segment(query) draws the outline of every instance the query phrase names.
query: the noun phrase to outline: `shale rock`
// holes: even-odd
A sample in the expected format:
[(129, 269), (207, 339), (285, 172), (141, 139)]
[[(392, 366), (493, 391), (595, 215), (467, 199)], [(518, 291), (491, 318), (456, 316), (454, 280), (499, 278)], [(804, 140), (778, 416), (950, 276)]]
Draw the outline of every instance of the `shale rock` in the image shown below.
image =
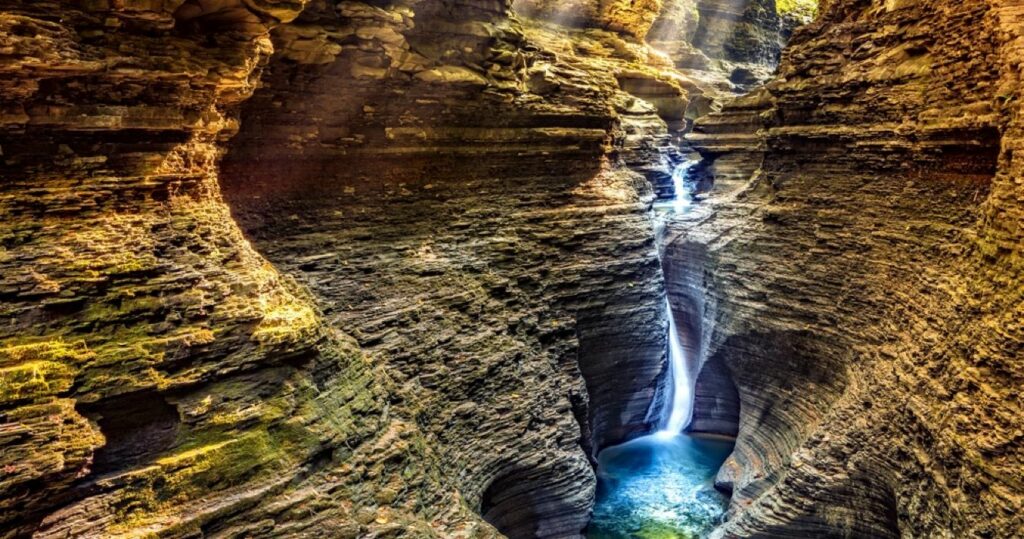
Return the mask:
[(0, 530), (8, 537), (232, 536), (489, 537), (501, 531), (512, 537), (576, 536), (587, 523), (595, 483), (590, 460), (600, 448), (652, 430), (665, 383), (663, 292), (650, 212), (654, 194), (646, 177), (671, 174), (671, 130), (700, 92), (637, 38), (653, 21), (658, 9), (607, 4), (600, 26), (579, 28), (580, 42), (514, 18), (505, 2), (172, 2), (0, 3), (3, 85), (0, 286), (0, 403), (3, 426)]
[[(652, 430), (664, 380), (665, 321), (659, 305), (662, 287), (650, 211), (653, 193), (642, 173), (670, 173), (658, 148), (670, 145), (669, 129), (660, 114), (676, 115), (688, 105), (687, 90), (649, 60), (648, 48), (613, 31), (515, 24), (503, 9), (450, 12), (425, 3), (409, 7), (372, 8), (351, 3), (342, 12), (314, 3), (293, 23), (274, 34), (277, 52), (264, 76), (264, 86), (244, 108), (242, 129), (224, 163), (222, 181), (228, 203), (258, 250), (309, 287), (331, 325), (352, 334), (374, 362), (384, 366), (396, 385), (391, 411), (420, 425), (438, 452), (451, 488), (509, 537), (573, 536), (586, 526), (595, 484), (590, 461), (600, 448)], [(627, 72), (666, 86), (662, 108), (629, 93), (617, 76)], [(411, 50), (419, 54), (415, 62), (404, 62)]]

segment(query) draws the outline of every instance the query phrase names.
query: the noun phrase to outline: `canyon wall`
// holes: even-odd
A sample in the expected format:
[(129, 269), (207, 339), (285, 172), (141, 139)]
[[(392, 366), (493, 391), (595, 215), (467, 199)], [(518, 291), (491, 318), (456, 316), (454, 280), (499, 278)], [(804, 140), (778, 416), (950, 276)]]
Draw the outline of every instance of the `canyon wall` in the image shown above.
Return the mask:
[[(705, 157), (696, 177), (708, 200), (668, 226), (664, 284), (649, 210), (656, 195), (667, 196), (680, 135), (727, 94), (768, 73), (786, 27), (773, 2), (710, 1), (556, 3), (491, 0), (302, 1), (242, 0), (0, 2), (0, 537), (216, 537), (576, 536), (586, 523), (595, 485), (591, 460), (601, 447), (651, 431), (664, 400), (665, 288), (682, 324), (697, 383), (693, 430), (740, 436), (717, 482), (735, 494), (722, 537), (1005, 537), (1021, 532), (1022, 468), (1020, 405), (1022, 325), (1021, 69), (1024, 11), (1021, 0), (831, 0), (816, 23), (797, 32), (776, 81), (699, 121), (687, 141)], [(722, 41), (722, 20), (747, 24)], [(657, 53), (642, 41), (680, 45)]]
[[(538, 30), (530, 42), (504, 2), (193, 2), (2, 3), (3, 44), (2, 209), (0, 379), (3, 429), (2, 536), (305, 536), (375, 537), (403, 533), (447, 537), (484, 537), (497, 534), (476, 512), (513, 537), (576, 535), (585, 526), (593, 494), (591, 459), (598, 448), (652, 430), (663, 398), (665, 330), (660, 272), (649, 213), (654, 194), (646, 177), (672, 173), (662, 154), (672, 142), (665, 121), (686, 109), (691, 91), (626, 30), (601, 30), (582, 41), (567, 40), (560, 30)], [(621, 90), (619, 81), (654, 101), (657, 106)]]
[(0, 2), (2, 97), (0, 212), (0, 354), (0, 535), (5, 537), (246, 536), (364, 536), (412, 530), (421, 535), (496, 536), (442, 480), (434, 451), (414, 422), (388, 413), (389, 376), (343, 332), (325, 323), (311, 295), (250, 248), (221, 197), (216, 170), (221, 141), (238, 128), (232, 110), (251, 94), (271, 49), (266, 30), (297, 16), (301, 2), (100, 2)]
[(654, 46), (669, 55), (677, 67), (684, 70), (705, 71), (712, 75), (724, 74), (732, 84), (739, 88), (748, 89), (770, 77), (778, 64), (782, 50), (795, 28), (810, 21), (816, 12), (817, 0), (664, 0), (654, 25), (646, 35), (647, 40)]
[[(589, 458), (596, 448), (649, 430), (655, 418), (649, 412), (664, 373), (664, 320), (656, 307), (662, 290), (649, 209), (653, 194), (643, 176), (625, 166), (620, 153), (657, 165), (658, 153), (628, 146), (625, 126), (627, 119), (646, 135), (667, 129), (654, 110), (619, 91), (614, 69), (603, 73), (529, 42), (501, 3), (414, 3), (378, 7), (353, 3), (335, 5), (313, 2), (296, 21), (274, 34), (276, 52), (264, 77), (264, 86), (243, 109), (244, 121), (222, 168), (225, 196), (255, 246), (278, 267), (307, 284), (332, 325), (352, 334), (374, 363), (385, 365), (396, 387), (391, 411), (415, 419), (440, 454), (444, 478), (502, 532), (514, 537), (573, 535), (585, 527), (595, 485)], [(627, 47), (614, 32), (605, 37)], [(592, 402), (590, 393), (608, 396)]]
[[(690, 142), (706, 158), (702, 166), (716, 182), (701, 210), (671, 226), (668, 266), (686, 268), (686, 279), (666, 276), (670, 294), (681, 311), (699, 283), (703, 333), (706, 376), (698, 380), (695, 426), (722, 430), (725, 407), (700, 396), (723, 393), (722, 366), (736, 385), (740, 409), (738, 446), (718, 476), (720, 486), (734, 490), (729, 519), (715, 537), (1013, 537), (1024, 533), (1021, 386), (1024, 204), (1021, 161), (1021, 73), (1024, 3), (998, 0), (961, 2), (836, 0), (826, 3), (817, 22), (796, 32), (774, 83), (698, 122)], [(693, 268), (693, 252), (703, 253), (703, 267)]]

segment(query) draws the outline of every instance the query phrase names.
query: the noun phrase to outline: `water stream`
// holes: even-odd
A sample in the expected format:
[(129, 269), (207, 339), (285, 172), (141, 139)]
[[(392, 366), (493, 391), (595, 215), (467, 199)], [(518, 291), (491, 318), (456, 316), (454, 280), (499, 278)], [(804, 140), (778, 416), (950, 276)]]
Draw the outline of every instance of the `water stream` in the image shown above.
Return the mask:
[[(658, 432), (602, 451), (599, 456), (597, 472), (598, 482), (596, 503), (591, 523), (587, 530), (588, 539), (656, 539), (705, 537), (719, 522), (728, 505), (728, 498), (714, 489), (714, 476), (733, 448), (732, 440), (692, 436), (683, 432), (690, 420), (692, 405), (692, 385), (687, 374), (685, 350), (682, 346), (670, 304), (665, 302), (669, 323), (668, 352), (671, 395), (662, 414), (662, 429)], [(683, 182), (688, 164), (678, 166), (673, 175), (677, 195), (675, 200), (660, 207), (673, 212), (686, 212), (691, 203)]]
[(691, 385), (687, 372), (684, 352), (677, 329), (670, 303), (666, 300), (666, 306), (669, 329), (668, 340), (669, 345), (668, 354), (672, 392), (672, 397), (669, 401), (668, 413), (662, 415), (669, 418), (662, 431), (657, 434), (663, 437), (672, 437), (680, 434), (689, 422), (692, 406)]

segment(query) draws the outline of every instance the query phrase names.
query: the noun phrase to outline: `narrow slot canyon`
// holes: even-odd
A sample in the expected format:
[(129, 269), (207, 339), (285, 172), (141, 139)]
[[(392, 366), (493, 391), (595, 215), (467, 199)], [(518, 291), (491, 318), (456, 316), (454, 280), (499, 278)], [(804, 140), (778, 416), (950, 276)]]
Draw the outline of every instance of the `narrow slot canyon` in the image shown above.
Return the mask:
[(1024, 5), (1018, 0), (90, 0), (0, 1), (0, 539), (97, 538), (778, 538), (1010, 538), (1024, 536), (1024, 156)]

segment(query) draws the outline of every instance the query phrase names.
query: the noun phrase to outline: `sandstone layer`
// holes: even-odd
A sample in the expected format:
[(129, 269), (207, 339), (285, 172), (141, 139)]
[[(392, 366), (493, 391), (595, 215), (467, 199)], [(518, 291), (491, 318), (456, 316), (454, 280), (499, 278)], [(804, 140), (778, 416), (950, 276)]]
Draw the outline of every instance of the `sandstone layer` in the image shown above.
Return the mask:
[(302, 2), (100, 2), (0, 2), (2, 182), (0, 186), (0, 445), (0, 536), (14, 537), (370, 536), (407, 531), (420, 535), (461, 536), (495, 535), (437, 474), (437, 458), (415, 425), (386, 412), (390, 380), (344, 333), (324, 323), (311, 296), (249, 247), (220, 196), (217, 175), (218, 142), (238, 128), (232, 109), (251, 94), (271, 47), (265, 31), (298, 15)]
[(810, 21), (816, 12), (816, 0), (664, 0), (653, 26), (646, 35), (647, 41), (670, 56), (676, 66), (683, 70), (707, 72), (711, 76), (725, 75), (731, 84), (739, 88), (749, 89), (771, 76), (779, 62), (781, 51), (795, 28)]
[(573, 536), (586, 526), (595, 483), (590, 460), (600, 448), (649, 431), (656, 422), (664, 376), (665, 322), (658, 304), (663, 290), (649, 209), (654, 194), (643, 174), (671, 174), (659, 148), (670, 145), (667, 127), (657, 107), (620, 90), (619, 74), (664, 87), (664, 114), (681, 114), (689, 100), (680, 82), (662, 77), (642, 44), (613, 31), (594, 29), (585, 37), (571, 38), (565, 28), (524, 28), (509, 19), (506, 6), (485, 4), (455, 12), (429, 3), (383, 8), (347, 4), (337, 9), (314, 3), (293, 23), (275, 34), (276, 50), (260, 90), (243, 110), (244, 122), (223, 166), (223, 183), (228, 200), (246, 232), (275, 265), (308, 285), (333, 326), (349, 331), (375, 363), (384, 364), (397, 387), (392, 409), (415, 420), (429, 436), (451, 485), (504, 533), (513, 537)]
[[(693, 431), (738, 434), (738, 446), (717, 480), (734, 498), (721, 537), (1013, 537), (1024, 533), (1020, 358), (1024, 328), (1021, 69), (1024, 58), (1024, 4), (1019, 0), (831, 0), (813, 25), (797, 31), (775, 82), (720, 109), (723, 97), (768, 76), (795, 20), (782, 2), (717, 0), (611, 1), (398, 0), (394, 1), (125, 0), (0, 2), (0, 536), (7, 537), (574, 537), (585, 527), (593, 496), (593, 458), (601, 448), (651, 431), (665, 399), (665, 290), (676, 313), (697, 385)], [(652, 201), (672, 196), (672, 172), (692, 147), (704, 157), (690, 179), (706, 200), (668, 226), (661, 261), (651, 217)]]

